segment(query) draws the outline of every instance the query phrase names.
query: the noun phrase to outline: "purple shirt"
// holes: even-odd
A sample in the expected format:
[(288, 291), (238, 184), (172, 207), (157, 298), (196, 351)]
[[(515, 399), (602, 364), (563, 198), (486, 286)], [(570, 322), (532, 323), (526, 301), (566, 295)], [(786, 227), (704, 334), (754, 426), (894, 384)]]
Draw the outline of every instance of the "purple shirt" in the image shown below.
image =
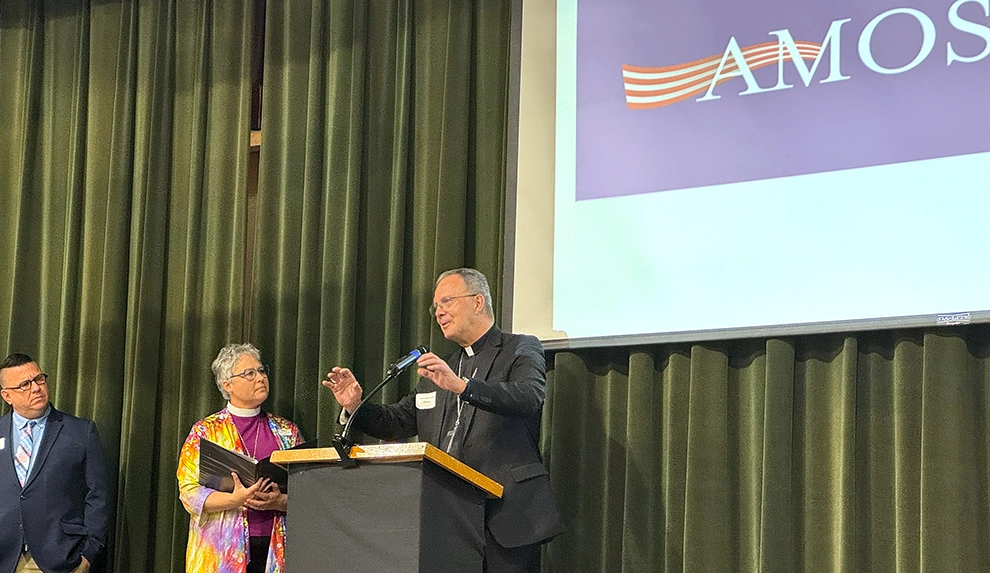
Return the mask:
[[(268, 457), (273, 452), (280, 449), (278, 440), (268, 424), (267, 416), (263, 412), (253, 417), (241, 417), (231, 413), (231, 418), (242, 440), (247, 454), (258, 460)], [(248, 515), (249, 535), (269, 537), (272, 531), (274, 519), (280, 512), (273, 510), (258, 510), (248, 509)]]

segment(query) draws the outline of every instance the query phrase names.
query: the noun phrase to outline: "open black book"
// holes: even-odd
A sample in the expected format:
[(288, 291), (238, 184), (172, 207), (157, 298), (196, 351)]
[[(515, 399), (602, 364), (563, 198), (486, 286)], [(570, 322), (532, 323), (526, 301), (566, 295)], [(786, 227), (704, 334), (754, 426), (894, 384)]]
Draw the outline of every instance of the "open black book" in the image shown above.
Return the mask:
[[(282, 493), (287, 493), (288, 470), (271, 463), (269, 456), (259, 461), (247, 455), (227, 449), (207, 439), (201, 439), (200, 446), (199, 483), (216, 491), (233, 492), (233, 479), (230, 472), (236, 472), (241, 482), (245, 487), (249, 487), (261, 478), (267, 478), (276, 483)], [(317, 442), (313, 440), (296, 445), (292, 449), (299, 449), (315, 447)]]

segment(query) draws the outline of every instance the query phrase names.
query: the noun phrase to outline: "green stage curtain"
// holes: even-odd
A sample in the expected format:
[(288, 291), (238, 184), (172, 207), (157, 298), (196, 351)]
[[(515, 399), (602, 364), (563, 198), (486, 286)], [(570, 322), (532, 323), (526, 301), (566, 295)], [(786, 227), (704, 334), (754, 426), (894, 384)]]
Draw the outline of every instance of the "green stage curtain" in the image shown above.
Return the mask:
[[(331, 393), (318, 383), (334, 364), (351, 366), (366, 388), (380, 380), (389, 363), (421, 343), (441, 353), (452, 349), (428, 314), (436, 274), (452, 267), (473, 266), (488, 275), (497, 298), (501, 289), (510, 6), (508, 1), (421, 0), (398, 2), (331, 2), (312, 0), (268, 2), (258, 209), (258, 224), (252, 328), (261, 346), (269, 352), (280, 384), (273, 391), (278, 410), (291, 412), (308, 437), (329, 438), (336, 429), (338, 409)], [(408, 391), (413, 380), (408, 375), (384, 391), (384, 401), (392, 401)]]
[(550, 571), (701, 572), (986, 571), (990, 560), (990, 418), (990, 326), (975, 325), (951, 330), (917, 330), (617, 349), (558, 352), (552, 357), (551, 393), (545, 409), (544, 448), (552, 479), (570, 525), (570, 531), (549, 544), (547, 556)]
[(194, 421), (224, 404), (211, 378), (209, 364), (223, 342), (245, 338), (243, 303), (246, 175), (248, 159), (250, 8), (249, 2), (5, 0), (0, 4), (0, 292), (0, 352), (29, 352), (51, 376), (52, 402), (61, 410), (96, 419), (116, 487), (116, 519), (109, 538), (116, 572), (181, 571), (188, 517), (177, 501), (175, 473), (179, 446)]

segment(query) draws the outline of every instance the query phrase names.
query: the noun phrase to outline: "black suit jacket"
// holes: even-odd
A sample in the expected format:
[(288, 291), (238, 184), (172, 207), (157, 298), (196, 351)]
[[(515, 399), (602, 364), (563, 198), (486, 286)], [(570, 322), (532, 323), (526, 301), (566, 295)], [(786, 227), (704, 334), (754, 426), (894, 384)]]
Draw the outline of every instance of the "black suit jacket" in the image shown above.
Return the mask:
[(43, 438), (34, 454), (36, 459), (23, 489), (19, 483), (13, 463), (12, 414), (0, 416), (0, 434), (5, 444), (0, 453), (0, 568), (0, 573), (13, 573), (21, 553), (23, 535), (34, 559), (44, 571), (54, 573), (69, 572), (79, 564), (83, 555), (92, 563), (102, 554), (105, 543), (108, 517), (106, 468), (104, 456), (96, 426), (92, 421), (65, 414), (51, 407)]
[[(460, 398), (467, 403), (462, 411), (461, 426), (465, 432), (459, 457), (461, 461), (499, 482), (504, 488), (502, 499), (486, 501), (486, 525), (497, 542), (504, 547), (512, 548), (546, 541), (563, 531), (564, 527), (550, 487), (549, 477), (539, 451), (541, 416), (546, 389), (545, 360), (539, 340), (533, 336), (504, 333), (493, 326), (492, 338), (477, 355), (474, 364), (477, 369)], [(366, 404), (356, 415), (353, 425), (365, 433), (385, 440), (398, 440), (418, 435), (419, 439), (440, 447), (444, 404), (457, 398), (453, 393), (441, 389), (425, 378), (421, 378), (414, 392), (392, 405)], [(417, 409), (416, 394), (436, 395), (434, 408)], [(459, 351), (446, 360), (456, 373)]]

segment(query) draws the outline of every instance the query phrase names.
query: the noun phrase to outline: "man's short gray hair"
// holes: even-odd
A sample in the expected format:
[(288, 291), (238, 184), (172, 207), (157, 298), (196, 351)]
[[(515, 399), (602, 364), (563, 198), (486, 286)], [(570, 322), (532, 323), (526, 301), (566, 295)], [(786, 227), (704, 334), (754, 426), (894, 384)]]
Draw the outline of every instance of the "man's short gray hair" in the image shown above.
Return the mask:
[(224, 389), (222, 383), (231, 379), (233, 373), (232, 370), (237, 361), (244, 355), (250, 355), (260, 363), (261, 359), (259, 350), (250, 343), (232, 343), (222, 348), (215, 359), (212, 363), (211, 368), (214, 374), (216, 384), (220, 392), (224, 399), (229, 400), (230, 396), (228, 392)]
[(435, 288), (443, 278), (454, 275), (461, 276), (470, 292), (483, 295), (485, 303), (485, 311), (488, 317), (494, 318), (491, 293), (487, 279), (480, 271), (470, 268), (459, 268), (446, 271), (440, 274), (435, 284)]

